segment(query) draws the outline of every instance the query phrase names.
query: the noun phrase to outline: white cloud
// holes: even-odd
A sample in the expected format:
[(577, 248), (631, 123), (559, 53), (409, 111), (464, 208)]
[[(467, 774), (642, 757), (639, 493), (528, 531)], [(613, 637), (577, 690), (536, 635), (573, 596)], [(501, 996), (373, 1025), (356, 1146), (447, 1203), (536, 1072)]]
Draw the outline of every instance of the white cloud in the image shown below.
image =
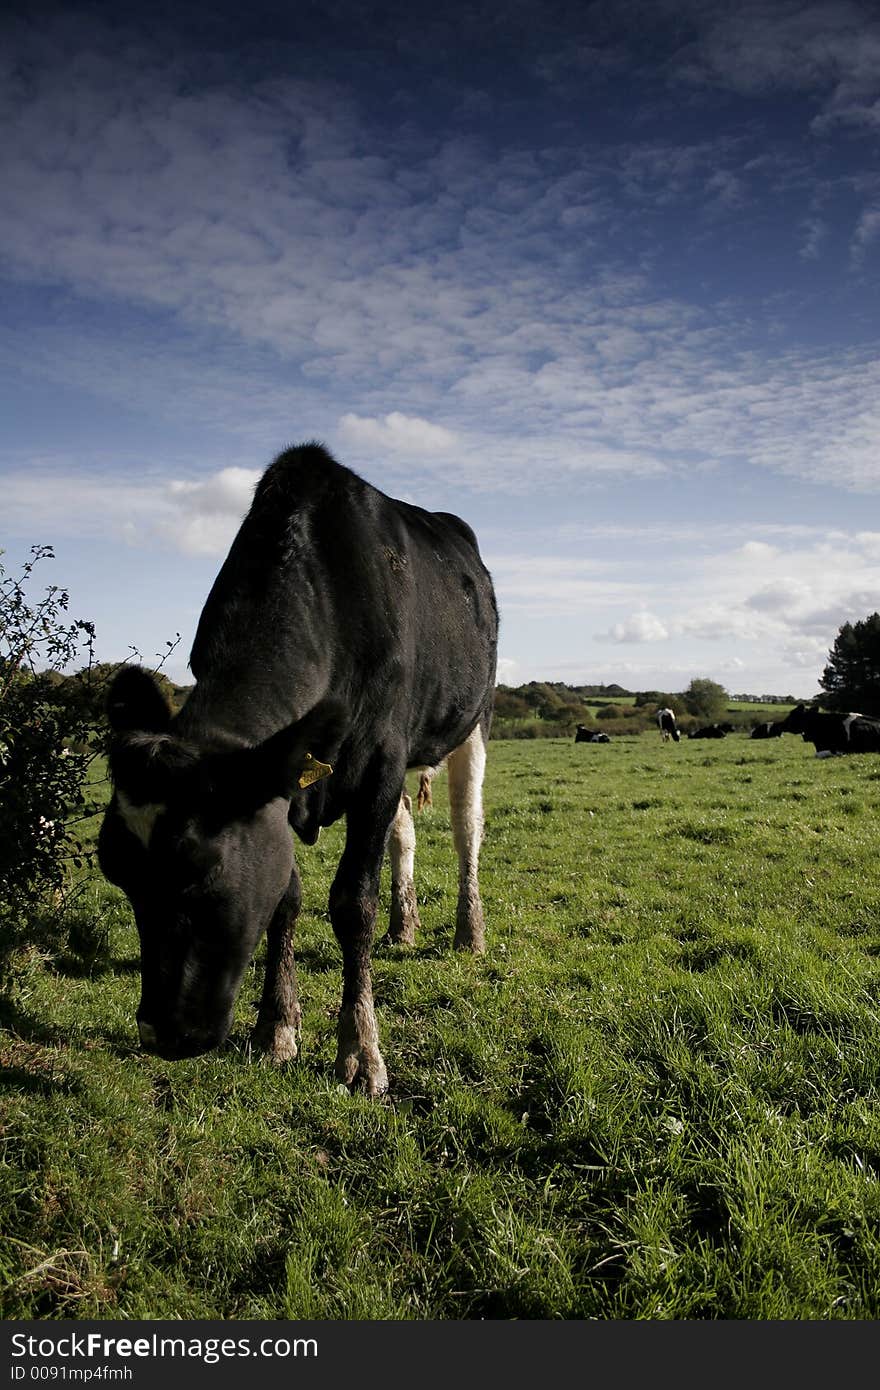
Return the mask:
[(497, 681), (501, 684), (516, 684), (520, 683), (518, 678), (519, 664), (516, 659), (499, 656), (497, 663)]
[(597, 640), (609, 640), (619, 643), (638, 643), (664, 641), (669, 638), (669, 630), (660, 619), (650, 612), (643, 610), (631, 615), (626, 619), (613, 625), (607, 633), (597, 634)]
[(820, 674), (827, 661), (830, 644), (819, 639), (812, 639), (802, 636), (796, 639), (787, 640), (782, 645), (782, 652), (786, 662), (799, 670), (812, 671)]
[(24, 471), (8, 471), (3, 482), (6, 534), (31, 538), (42, 534), (52, 539), (101, 537), (145, 547), (159, 540), (163, 546), (190, 555), (224, 555), (248, 507), (260, 471), (231, 467), (201, 479), (185, 481), (145, 477), (143, 481), (131, 482), (131, 475), (144, 472), (140, 463), (99, 476), (85, 474), (79, 459), (35, 461)]
[(186, 512), (196, 514), (218, 515), (240, 519), (250, 505), (255, 487), (261, 471), (229, 466), (207, 479), (195, 481), (172, 480), (167, 487), (171, 500)]
[(206, 478), (195, 480), (173, 480), (168, 483), (162, 499), (164, 515), (157, 521), (157, 531), (169, 542), (184, 553), (195, 555), (224, 555), (232, 541), (243, 517), (249, 508), (261, 471), (229, 466)]
[(343, 415), (339, 422), (340, 435), (347, 442), (356, 447), (386, 449), (418, 456), (445, 453), (456, 446), (456, 436), (454, 432), (417, 417), (410, 417), (395, 411), (380, 419), (363, 417), (350, 413)]
[(854, 232), (851, 252), (854, 263), (860, 266), (865, 260), (868, 250), (880, 235), (880, 205), (874, 205), (862, 212), (859, 218)]
[(828, 236), (828, 225), (824, 220), (818, 217), (808, 217), (802, 224), (803, 241), (799, 251), (800, 257), (805, 260), (815, 260), (819, 258), (822, 247)]
[(102, 476), (86, 474), (80, 459), (59, 457), (43, 459), (31, 458), (25, 467), (5, 469), (2, 485), (5, 536), (54, 542), (58, 537), (90, 538), (103, 536), (109, 531), (119, 537), (133, 538), (144, 517), (154, 516), (157, 509), (157, 488), (148, 482), (134, 483), (111, 474)]
[(811, 588), (800, 580), (784, 577), (779, 580), (762, 588), (744, 600), (748, 607), (763, 611), (774, 612), (782, 610), (791, 610), (794, 606), (803, 604), (811, 595)]

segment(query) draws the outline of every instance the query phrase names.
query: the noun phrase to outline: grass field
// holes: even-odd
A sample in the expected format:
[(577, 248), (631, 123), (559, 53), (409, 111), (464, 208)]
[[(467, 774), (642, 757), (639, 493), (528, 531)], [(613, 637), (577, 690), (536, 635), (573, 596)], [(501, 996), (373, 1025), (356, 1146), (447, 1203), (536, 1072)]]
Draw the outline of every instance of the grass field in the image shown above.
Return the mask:
[(339, 1091), (331, 1073), (341, 969), (324, 905), (342, 835), (336, 826), (300, 856), (306, 895), (298, 946), (305, 1033), (300, 1061), (280, 1070), (248, 1052), (259, 974), (247, 975), (232, 1040), (221, 1053), (171, 1064), (138, 1052), (134, 1022), (139, 986), (136, 937), (124, 899), (96, 877), (81, 890), (70, 951), (52, 955), (35, 947), (21, 963), (2, 1019), (0, 1310), (5, 1318), (408, 1318), (875, 1319), (880, 1316), (880, 880), (876, 871), (880, 758), (816, 759), (800, 739), (664, 743), (653, 733), (592, 746), (556, 740), (491, 744), (483, 880), (489, 951), (479, 960), (451, 953), (456, 878), (442, 776), (435, 785), (435, 809), (419, 819), (418, 881), (423, 933), (416, 948), (376, 947), (374, 989), (393, 1096), (381, 1104)]

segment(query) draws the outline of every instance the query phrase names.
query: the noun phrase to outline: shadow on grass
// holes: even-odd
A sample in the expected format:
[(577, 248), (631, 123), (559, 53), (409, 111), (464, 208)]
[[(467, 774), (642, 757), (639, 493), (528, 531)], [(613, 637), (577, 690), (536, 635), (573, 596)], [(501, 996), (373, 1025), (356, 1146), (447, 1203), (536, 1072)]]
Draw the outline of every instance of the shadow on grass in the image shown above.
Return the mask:
[(64, 1075), (48, 1075), (13, 1066), (0, 1066), (0, 1091), (24, 1093), (35, 1095), (49, 1096), (59, 1094), (82, 1094), (82, 1087), (77, 1079)]
[(38, 1043), (48, 1046), (67, 1044), (68, 1036), (63, 1030), (47, 1024), (23, 1009), (6, 995), (0, 995), (0, 1028), (25, 1041)]

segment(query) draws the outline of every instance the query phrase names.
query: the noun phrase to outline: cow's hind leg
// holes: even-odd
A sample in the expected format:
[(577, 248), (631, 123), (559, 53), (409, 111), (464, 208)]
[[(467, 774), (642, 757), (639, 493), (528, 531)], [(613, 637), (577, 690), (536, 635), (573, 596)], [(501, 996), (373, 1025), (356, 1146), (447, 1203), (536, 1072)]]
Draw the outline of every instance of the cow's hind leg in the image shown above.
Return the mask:
[(479, 856), (483, 830), (482, 788), (486, 759), (486, 736), (482, 726), (477, 726), (465, 742), (448, 756), (448, 779), (449, 801), (454, 843), (459, 863), (459, 885), (454, 943), (456, 949), (478, 952), (484, 951), (484, 921), (478, 881)]
[(380, 873), (390, 826), (398, 810), (404, 771), (384, 776), (378, 770), (371, 795), (366, 792), (347, 809), (346, 843), (330, 893), (330, 918), (343, 955), (343, 985), (337, 1032), (336, 1075), (349, 1087), (361, 1086), (369, 1096), (379, 1096), (388, 1089), (387, 1073), (380, 1049), (372, 993), (370, 954), (377, 910)]
[(391, 907), (388, 937), (391, 942), (409, 945), (413, 944), (420, 925), (417, 907), (414, 879), (415, 832), (411, 799), (405, 791), (401, 798), (389, 835), (389, 853), (391, 864)]
[(274, 915), (267, 932), (267, 954), (263, 990), (256, 1023), (252, 1035), (252, 1045), (269, 1054), (274, 1061), (284, 1062), (296, 1059), (301, 1028), (301, 1019), (294, 954), (294, 929), (301, 902), (301, 887), (298, 872), (295, 865), (288, 888)]

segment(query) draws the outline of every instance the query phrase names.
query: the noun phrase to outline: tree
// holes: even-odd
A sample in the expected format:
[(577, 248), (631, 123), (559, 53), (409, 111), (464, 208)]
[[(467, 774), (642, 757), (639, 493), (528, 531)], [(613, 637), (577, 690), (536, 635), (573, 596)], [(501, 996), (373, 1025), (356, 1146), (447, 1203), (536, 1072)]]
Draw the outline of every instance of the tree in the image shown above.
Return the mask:
[(880, 716), (880, 613), (874, 612), (864, 619), (855, 623), (846, 622), (840, 628), (819, 684), (826, 693), (821, 703), (831, 710), (856, 711), (873, 716)]
[(688, 713), (703, 719), (714, 721), (726, 712), (729, 696), (727, 691), (719, 684), (707, 678), (695, 678), (681, 695)]

